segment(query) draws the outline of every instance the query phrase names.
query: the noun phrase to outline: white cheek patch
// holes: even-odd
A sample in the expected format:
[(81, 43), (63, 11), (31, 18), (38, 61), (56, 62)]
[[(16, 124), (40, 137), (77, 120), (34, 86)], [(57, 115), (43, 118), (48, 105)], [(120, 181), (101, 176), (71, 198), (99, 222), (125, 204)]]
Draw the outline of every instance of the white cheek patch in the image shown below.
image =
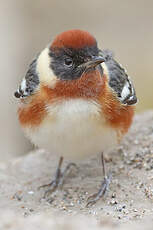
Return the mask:
[(49, 86), (53, 89), (56, 83), (57, 79), (50, 67), (51, 59), (51, 58), (48, 53), (49, 53), (49, 51), (48, 47), (44, 49), (39, 56), (37, 62), (37, 68), (36, 70), (39, 76), (40, 80), (41, 83)]

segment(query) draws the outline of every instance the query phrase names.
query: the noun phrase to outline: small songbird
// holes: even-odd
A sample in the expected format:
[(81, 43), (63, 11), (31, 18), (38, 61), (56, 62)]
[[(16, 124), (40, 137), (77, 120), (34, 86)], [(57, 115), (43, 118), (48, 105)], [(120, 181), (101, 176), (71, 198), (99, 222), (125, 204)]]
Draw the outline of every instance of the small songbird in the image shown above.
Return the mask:
[(55, 179), (48, 185), (49, 187), (45, 194), (52, 192), (61, 185), (65, 174), (74, 164), (69, 164), (62, 172), (61, 167), (64, 157), (75, 160), (80, 159), (102, 153), (102, 161), (104, 177), (100, 190), (95, 194), (89, 197), (87, 205), (95, 203), (98, 199), (104, 195), (109, 185), (111, 176), (106, 174), (104, 162), (103, 152), (107, 152), (114, 148), (120, 141), (131, 125), (134, 113), (134, 105), (137, 101), (134, 87), (126, 71), (114, 58), (111, 51), (98, 49), (96, 40), (90, 33), (80, 30), (69, 30), (58, 35), (53, 42), (42, 51), (32, 62), (18, 89), (15, 93), (15, 97), (20, 99), (18, 111), (18, 118), (25, 135), (37, 146), (60, 156), (59, 164), (56, 172)]

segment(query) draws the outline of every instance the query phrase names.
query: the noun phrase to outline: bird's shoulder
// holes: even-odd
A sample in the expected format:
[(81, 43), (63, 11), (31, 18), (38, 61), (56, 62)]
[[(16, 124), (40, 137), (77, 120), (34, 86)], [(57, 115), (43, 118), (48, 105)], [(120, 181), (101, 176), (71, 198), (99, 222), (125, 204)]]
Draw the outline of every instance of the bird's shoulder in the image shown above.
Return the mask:
[(131, 105), (135, 104), (137, 101), (137, 99), (134, 86), (125, 68), (123, 68), (123, 66), (114, 59), (114, 57), (113, 53), (109, 50), (102, 50), (101, 52), (100, 50), (100, 55), (104, 57), (105, 61), (102, 65), (104, 72), (108, 77), (108, 81), (109, 85), (111, 88), (116, 94), (118, 98), (122, 104)]

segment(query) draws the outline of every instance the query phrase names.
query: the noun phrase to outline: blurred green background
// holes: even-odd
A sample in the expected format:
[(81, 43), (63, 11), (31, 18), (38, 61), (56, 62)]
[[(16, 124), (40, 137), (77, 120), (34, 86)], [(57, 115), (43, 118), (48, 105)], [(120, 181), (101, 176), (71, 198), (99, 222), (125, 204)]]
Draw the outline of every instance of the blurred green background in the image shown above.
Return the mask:
[(31, 147), (29, 143), (23, 135), (18, 123), (16, 115), (16, 99), (12, 96), (18, 85), (20, 80), (24, 75), (32, 58), (40, 51), (59, 33), (65, 30), (76, 28), (87, 30), (93, 34), (97, 39), (99, 43), (99, 47), (112, 49), (116, 55), (116, 59), (127, 69), (129, 74), (132, 78), (136, 88), (137, 95), (139, 99), (137, 106), (137, 112), (153, 108), (153, 30), (153, 0), (131, 0), (127, 1), (119, 0), (96, 0), (92, 1), (84, 0), (69, 0), (65, 1), (55, 0), (0, 0), (0, 32), (1, 30), (0, 43), (1, 48), (0, 57), (0, 72), (1, 76), (0, 93), (0, 103), (1, 107), (0, 120), (0, 155), (0, 159), (9, 159), (13, 156), (27, 152)]

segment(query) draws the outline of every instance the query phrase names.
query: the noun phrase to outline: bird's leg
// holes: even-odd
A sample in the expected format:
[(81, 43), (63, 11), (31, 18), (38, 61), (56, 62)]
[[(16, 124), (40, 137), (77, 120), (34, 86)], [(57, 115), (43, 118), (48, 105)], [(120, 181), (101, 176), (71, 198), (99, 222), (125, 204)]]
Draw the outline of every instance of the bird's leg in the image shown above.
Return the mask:
[(78, 167), (73, 163), (69, 163), (63, 171), (62, 173), (61, 167), (63, 162), (63, 159), (65, 158), (61, 157), (60, 157), (57, 169), (55, 175), (55, 179), (51, 181), (51, 183), (43, 185), (38, 188), (41, 188), (48, 187), (48, 190), (45, 192), (44, 197), (44, 198), (48, 196), (50, 194), (54, 192), (57, 188), (62, 187), (62, 186), (64, 182), (64, 180), (66, 176), (69, 172), (72, 166), (73, 167)]
[(109, 187), (109, 185), (111, 181), (111, 178), (112, 176), (110, 172), (107, 176), (106, 173), (105, 162), (104, 158), (103, 153), (101, 155), (102, 167), (104, 179), (102, 182), (101, 186), (98, 192), (89, 197), (87, 201), (87, 205), (86, 205), (87, 207), (94, 204), (101, 198), (105, 195)]

